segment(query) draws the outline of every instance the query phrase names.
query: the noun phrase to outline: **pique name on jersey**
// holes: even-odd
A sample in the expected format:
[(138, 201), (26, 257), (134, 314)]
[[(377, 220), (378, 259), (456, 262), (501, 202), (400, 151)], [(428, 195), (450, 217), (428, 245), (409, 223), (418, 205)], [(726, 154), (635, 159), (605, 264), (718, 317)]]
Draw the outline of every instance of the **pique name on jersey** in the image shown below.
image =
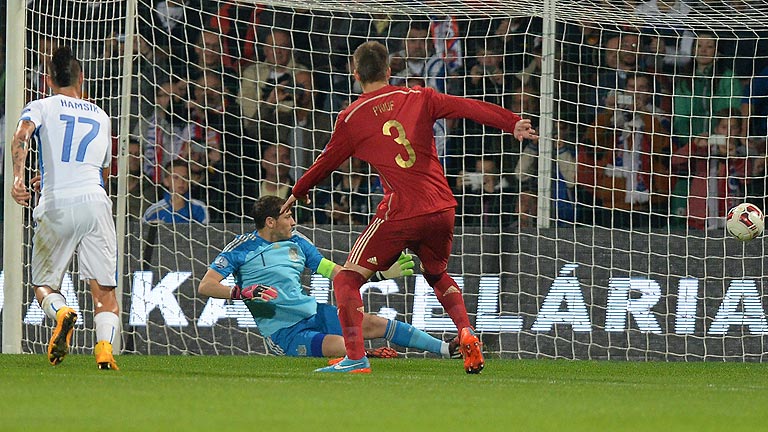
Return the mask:
[(381, 104), (376, 105), (373, 107), (373, 111), (374, 115), (378, 116), (379, 113), (383, 113), (385, 112), (392, 111), (394, 106), (394, 101), (390, 100)]
[(67, 108), (73, 109), (77, 109), (85, 111), (97, 112), (99, 109), (96, 105), (83, 101), (79, 101), (77, 102), (69, 100), (61, 99), (60, 102), (62, 107)]

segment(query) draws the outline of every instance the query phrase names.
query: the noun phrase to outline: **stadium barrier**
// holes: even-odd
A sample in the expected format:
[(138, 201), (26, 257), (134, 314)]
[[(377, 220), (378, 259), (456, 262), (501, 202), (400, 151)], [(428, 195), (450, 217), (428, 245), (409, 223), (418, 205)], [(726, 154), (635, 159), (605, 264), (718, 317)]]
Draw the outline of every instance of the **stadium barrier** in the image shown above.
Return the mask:
[[(538, 242), (527, 241), (538, 232), (516, 234), (465, 229), (457, 232), (453, 256), (448, 269), (462, 286), (468, 311), (483, 339), (486, 351), (503, 357), (530, 358), (763, 361), (768, 331), (764, 304), (764, 239), (743, 243), (726, 238), (688, 236), (672, 243), (667, 233), (620, 232), (591, 227), (586, 229), (550, 230), (537, 236)], [(149, 243), (131, 235), (128, 247), (143, 253), (130, 253), (123, 297), (124, 353), (153, 354), (265, 354), (265, 345), (243, 303), (204, 298), (195, 293), (198, 282), (215, 256), (233, 237), (223, 226), (191, 226), (184, 234), (185, 238), (206, 239), (186, 248), (174, 249), (167, 245), (184, 244), (176, 241), (174, 231), (161, 228)], [(456, 333), (422, 276), (364, 285), (363, 296), (367, 311), (404, 320), (445, 339)], [(24, 352), (42, 352), (46, 338), (38, 337), (48, 325), (29, 288), (24, 290)], [(77, 273), (68, 273), (63, 285), (70, 303), (84, 312), (76, 331), (76, 346), (88, 347), (92, 335), (82, 323), (90, 323), (92, 306), (84, 284), (75, 284)], [(323, 236), (301, 228), (329, 258), (341, 263), (360, 229)], [(320, 302), (332, 302), (331, 283), (322, 277), (305, 275), (305, 285)], [(0, 309), (5, 287), (0, 273)], [(134, 225), (129, 233), (148, 228)], [(613, 245), (625, 245), (621, 252)]]

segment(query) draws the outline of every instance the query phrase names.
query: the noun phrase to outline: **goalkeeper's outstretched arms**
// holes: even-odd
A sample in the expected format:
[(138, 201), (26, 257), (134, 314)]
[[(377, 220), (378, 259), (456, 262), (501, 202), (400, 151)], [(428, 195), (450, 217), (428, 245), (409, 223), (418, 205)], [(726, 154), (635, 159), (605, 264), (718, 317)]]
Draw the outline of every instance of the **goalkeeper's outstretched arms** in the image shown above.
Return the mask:
[[(387, 270), (375, 272), (369, 280), (373, 282), (405, 276), (410, 276), (414, 274), (414, 270), (415, 264), (413, 260), (413, 255), (402, 252), (397, 261)], [(332, 280), (343, 268), (343, 267), (327, 259), (323, 258), (318, 267), (316, 273)]]
[(222, 284), (223, 276), (214, 270), (208, 269), (201, 281), (198, 288), (199, 293), (210, 297), (226, 299), (247, 300), (251, 299), (265, 301), (275, 300), (278, 296), (278, 291), (273, 287), (260, 284), (256, 284), (245, 287), (236, 286), (230, 287)]

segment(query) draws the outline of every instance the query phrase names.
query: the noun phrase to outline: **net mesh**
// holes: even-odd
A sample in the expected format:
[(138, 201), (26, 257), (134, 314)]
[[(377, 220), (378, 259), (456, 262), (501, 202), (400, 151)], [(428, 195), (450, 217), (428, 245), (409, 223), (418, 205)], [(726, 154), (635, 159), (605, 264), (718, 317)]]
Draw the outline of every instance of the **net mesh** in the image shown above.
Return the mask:
[[(124, 351), (139, 353), (267, 353), (266, 345), (242, 303), (200, 297), (195, 289), (206, 268), (235, 234), (252, 230), (249, 206), (262, 194), (285, 194), (328, 143), (336, 115), (361, 92), (350, 73), (350, 55), (361, 42), (378, 39), (391, 52), (392, 84), (430, 86), (442, 92), (486, 100), (532, 119), (537, 128), (550, 132), (538, 142), (519, 142), (509, 135), (466, 120), (437, 121), (434, 128), (437, 151), (457, 200), (456, 238), (449, 271), (463, 288), (468, 311), (489, 352), (506, 357), (762, 360), (767, 326), (762, 304), (765, 267), (763, 239), (740, 244), (724, 236), (725, 209), (745, 200), (765, 208), (767, 38), (760, 2), (560, 2), (552, 9), (540, 2), (396, 1), (155, 2), (137, 1), (136, 38), (131, 50), (124, 47), (125, 2), (37, 1), (27, 5), (27, 98), (44, 96), (42, 60), (56, 43), (72, 44), (85, 65), (87, 95), (115, 118), (114, 132), (130, 135), (127, 199), (127, 265), (119, 271), (126, 285), (123, 301)], [(313, 205), (295, 210), (302, 231), (333, 260), (341, 263), (382, 197), (381, 182), (365, 163), (351, 159), (312, 193)], [(365, 285), (366, 310), (409, 322), (445, 340), (457, 334), (421, 275), (414, 278)], [(174, 176), (188, 176), (193, 223), (169, 216), (156, 204), (179, 185)], [(75, 264), (71, 297), (85, 313), (75, 335), (75, 349), (88, 350), (92, 343), (90, 298), (78, 281)], [(49, 329), (29, 294), (23, 349), (42, 353)], [(304, 284), (322, 302), (333, 302), (331, 282), (307, 275)], [(120, 112), (122, 75), (131, 74), (130, 113)], [(119, 131), (117, 121), (130, 115), (130, 131)], [(125, 53), (132, 56), (132, 71), (121, 70)]]

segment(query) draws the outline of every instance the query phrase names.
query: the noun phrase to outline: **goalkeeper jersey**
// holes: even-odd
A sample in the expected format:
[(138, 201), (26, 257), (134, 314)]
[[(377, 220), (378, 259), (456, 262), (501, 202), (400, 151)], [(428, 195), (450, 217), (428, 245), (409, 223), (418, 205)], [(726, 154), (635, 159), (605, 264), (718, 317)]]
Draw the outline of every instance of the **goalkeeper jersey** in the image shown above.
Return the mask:
[(210, 268), (225, 277), (233, 275), (237, 285), (243, 287), (260, 284), (274, 287), (278, 292), (278, 298), (268, 302), (249, 300), (245, 301), (255, 320), (262, 335), (269, 336), (277, 330), (291, 326), (302, 320), (316, 314), (317, 304), (315, 298), (305, 293), (301, 283), (301, 275), (305, 268), (316, 271), (323, 257), (316, 247), (302, 234), (294, 234), (290, 239), (271, 243), (261, 237), (255, 232), (239, 235), (215, 258)]
[(467, 118), (511, 133), (521, 117), (497, 105), (477, 100), (442, 94), (430, 88), (386, 86), (378, 90), (363, 94), (346, 109), (339, 114), (331, 140), (313, 165), (296, 183), (293, 189), (293, 195), (299, 198), (306, 196), (309, 190), (325, 178), (344, 161), (351, 156), (364, 160), (374, 167), (380, 175), (385, 195), (377, 209), (377, 217), (386, 220), (399, 220), (436, 212), (455, 207), (457, 203), (447, 182), (437, 154), (433, 132), (433, 125), (438, 118)]

